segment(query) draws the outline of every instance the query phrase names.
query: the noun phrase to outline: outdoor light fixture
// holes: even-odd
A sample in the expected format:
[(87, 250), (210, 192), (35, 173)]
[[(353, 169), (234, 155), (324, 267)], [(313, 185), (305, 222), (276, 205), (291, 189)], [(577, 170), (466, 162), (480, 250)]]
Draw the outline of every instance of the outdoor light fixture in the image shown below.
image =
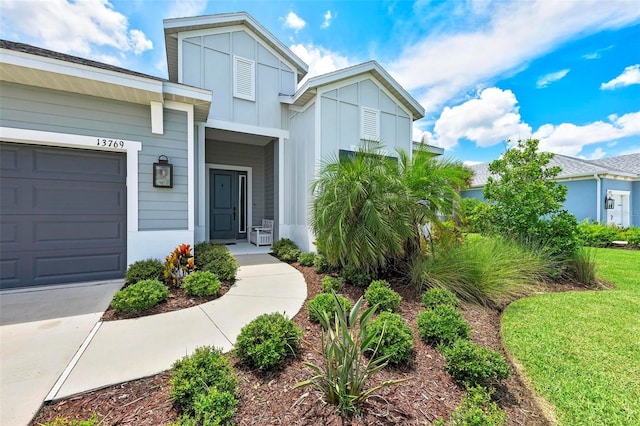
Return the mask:
[(153, 186), (159, 188), (173, 188), (173, 165), (168, 162), (168, 157), (164, 155), (160, 155), (158, 158), (158, 162), (153, 164)]
[(610, 210), (614, 209), (615, 207), (615, 200), (609, 195), (605, 197), (605, 209)]

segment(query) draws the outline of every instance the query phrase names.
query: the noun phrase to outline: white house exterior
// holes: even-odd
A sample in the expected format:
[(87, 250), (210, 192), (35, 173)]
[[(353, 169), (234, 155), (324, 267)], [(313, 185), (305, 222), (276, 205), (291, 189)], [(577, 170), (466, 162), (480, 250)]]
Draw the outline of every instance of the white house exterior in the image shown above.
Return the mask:
[[(178, 244), (214, 240), (246, 239), (251, 226), (266, 218), (276, 220), (275, 238), (292, 238), (304, 250), (312, 249), (313, 237), (308, 226), (309, 188), (321, 160), (342, 150), (354, 150), (363, 139), (378, 139), (391, 151), (396, 147), (411, 152), (413, 121), (424, 116), (424, 109), (374, 61), (303, 81), (308, 66), (247, 13), (238, 13), (164, 20), (168, 73), (167, 80), (10, 41), (0, 41), (0, 94), (1, 214), (0, 285), (7, 288), (121, 277), (129, 263), (150, 257), (163, 258)], [(166, 159), (173, 168), (173, 187), (157, 187), (153, 181), (153, 165)]]

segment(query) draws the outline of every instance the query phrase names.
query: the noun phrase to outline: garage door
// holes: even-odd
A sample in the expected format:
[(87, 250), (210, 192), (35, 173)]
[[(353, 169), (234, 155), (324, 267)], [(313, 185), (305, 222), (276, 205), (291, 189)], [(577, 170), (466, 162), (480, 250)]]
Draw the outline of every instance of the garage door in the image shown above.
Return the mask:
[(126, 154), (65, 148), (57, 148), (0, 142), (0, 289), (118, 278), (123, 277), (126, 267)]

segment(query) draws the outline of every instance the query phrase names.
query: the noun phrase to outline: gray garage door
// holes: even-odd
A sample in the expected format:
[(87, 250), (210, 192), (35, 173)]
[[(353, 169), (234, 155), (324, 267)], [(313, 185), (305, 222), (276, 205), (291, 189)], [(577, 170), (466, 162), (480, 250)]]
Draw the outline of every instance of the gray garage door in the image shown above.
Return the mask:
[(126, 268), (126, 159), (125, 154), (64, 148), (57, 148), (0, 142), (0, 289), (117, 278), (122, 277)]

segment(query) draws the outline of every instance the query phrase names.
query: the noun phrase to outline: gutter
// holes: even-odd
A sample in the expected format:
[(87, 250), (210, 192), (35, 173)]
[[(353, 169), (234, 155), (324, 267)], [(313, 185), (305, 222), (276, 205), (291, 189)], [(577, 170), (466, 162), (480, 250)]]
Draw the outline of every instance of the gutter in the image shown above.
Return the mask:
[(597, 173), (593, 175), (596, 180), (597, 185), (596, 214), (596, 220), (599, 224), (601, 221), (601, 216), (602, 188), (601, 179), (600, 177)]

